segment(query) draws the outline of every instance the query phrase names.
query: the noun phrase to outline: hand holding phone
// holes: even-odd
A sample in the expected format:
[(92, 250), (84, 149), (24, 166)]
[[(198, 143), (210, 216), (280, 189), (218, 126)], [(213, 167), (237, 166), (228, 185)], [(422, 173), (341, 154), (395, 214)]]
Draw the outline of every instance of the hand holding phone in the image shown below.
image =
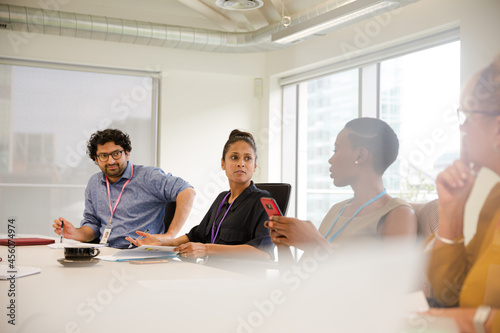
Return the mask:
[(273, 198), (266, 197), (262, 197), (260, 200), (265, 210), (269, 217), (274, 216), (282, 216), (282, 214), (276, 202)]

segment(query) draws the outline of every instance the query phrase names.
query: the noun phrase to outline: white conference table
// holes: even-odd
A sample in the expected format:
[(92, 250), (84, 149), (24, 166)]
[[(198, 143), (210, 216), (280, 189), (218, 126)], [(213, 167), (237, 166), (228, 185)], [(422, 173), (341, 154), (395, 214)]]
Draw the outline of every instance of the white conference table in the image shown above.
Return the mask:
[[(376, 288), (363, 282), (376, 278), (377, 272), (372, 272), (370, 277), (349, 261), (336, 263), (346, 268), (352, 268), (352, 273), (337, 272), (314, 270), (313, 262), (304, 263), (296, 270), (291, 270), (277, 278), (259, 278), (254, 275), (242, 274), (189, 262), (174, 260), (164, 263), (138, 265), (127, 262), (113, 262), (101, 261), (95, 265), (86, 267), (70, 267), (62, 265), (56, 260), (63, 257), (63, 249), (53, 249), (42, 246), (16, 246), (16, 265), (42, 268), (41, 273), (18, 278), (15, 285), (16, 326), (8, 325), (9, 281), (0, 280), (0, 333), (13, 332), (135, 332), (156, 331), (237, 333), (270, 332), (419, 332), (453, 332), (452, 323), (441, 318), (429, 318), (424, 323), (420, 320), (415, 327), (399, 326), (400, 317), (394, 314), (398, 309), (387, 298), (395, 297), (389, 293), (398, 279), (388, 280)], [(7, 247), (0, 246), (1, 265), (7, 264)], [(104, 256), (119, 250), (110, 248), (99, 248)], [(387, 272), (383, 266), (379, 276), (384, 277)], [(255, 271), (263, 268), (256, 264)]]
[[(41, 273), (18, 278), (15, 287), (15, 297), (8, 297), (10, 282), (6, 280), (0, 280), (1, 310), (0, 332), (128, 332), (144, 330), (170, 330), (218, 332), (224, 332), (224, 320), (234, 319), (226, 310), (235, 307), (224, 301), (234, 301), (235, 297), (248, 297), (248, 291), (243, 287), (249, 283), (254, 283), (256, 278), (194, 263), (170, 259), (168, 263), (159, 263), (138, 265), (127, 262), (117, 262), (101, 261), (94, 265), (81, 267), (64, 266), (56, 260), (63, 257), (63, 249), (51, 249), (44, 245), (16, 247), (16, 266), (41, 267)], [(11, 298), (15, 299), (15, 326), (8, 324), (7, 307)], [(0, 255), (3, 259), (2, 266), (7, 264), (7, 247), (1, 246)], [(100, 249), (103, 255), (112, 254), (118, 250), (106, 247)]]

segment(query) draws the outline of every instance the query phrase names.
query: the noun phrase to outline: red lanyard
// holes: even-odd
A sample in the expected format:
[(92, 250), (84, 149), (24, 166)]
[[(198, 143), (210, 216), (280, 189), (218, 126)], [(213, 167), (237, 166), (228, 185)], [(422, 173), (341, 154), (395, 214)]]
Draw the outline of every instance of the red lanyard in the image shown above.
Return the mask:
[(134, 167), (132, 163), (131, 165), (131, 177), (127, 180), (123, 186), (119, 196), (115, 204), (114, 208), (112, 208), (111, 203), (111, 199), (109, 181), (107, 175), (106, 178), (106, 182), (107, 186), (108, 198), (109, 206), (111, 214), (109, 222), (109, 225), (111, 225), (112, 219), (117, 206), (120, 200), (124, 190), (127, 184), (129, 183), (133, 176)]

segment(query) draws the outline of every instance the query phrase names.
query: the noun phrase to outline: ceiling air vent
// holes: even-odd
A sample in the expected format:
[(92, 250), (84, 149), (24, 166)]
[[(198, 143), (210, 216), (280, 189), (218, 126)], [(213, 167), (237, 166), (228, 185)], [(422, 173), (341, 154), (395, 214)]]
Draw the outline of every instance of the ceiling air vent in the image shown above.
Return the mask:
[(224, 9), (242, 11), (247, 10), (251, 10), (256, 9), (262, 7), (264, 3), (263, 2), (262, 0), (217, 0), (216, 5)]

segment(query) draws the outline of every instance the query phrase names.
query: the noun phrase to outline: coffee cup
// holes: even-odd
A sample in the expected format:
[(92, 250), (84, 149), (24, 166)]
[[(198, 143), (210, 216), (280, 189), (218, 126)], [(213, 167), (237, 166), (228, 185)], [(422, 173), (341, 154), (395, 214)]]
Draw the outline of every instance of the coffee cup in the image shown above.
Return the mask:
[(94, 257), (100, 254), (100, 250), (94, 247), (82, 247), (74, 246), (72, 247), (65, 247), (64, 250), (64, 255), (66, 259), (73, 260), (90, 260)]

